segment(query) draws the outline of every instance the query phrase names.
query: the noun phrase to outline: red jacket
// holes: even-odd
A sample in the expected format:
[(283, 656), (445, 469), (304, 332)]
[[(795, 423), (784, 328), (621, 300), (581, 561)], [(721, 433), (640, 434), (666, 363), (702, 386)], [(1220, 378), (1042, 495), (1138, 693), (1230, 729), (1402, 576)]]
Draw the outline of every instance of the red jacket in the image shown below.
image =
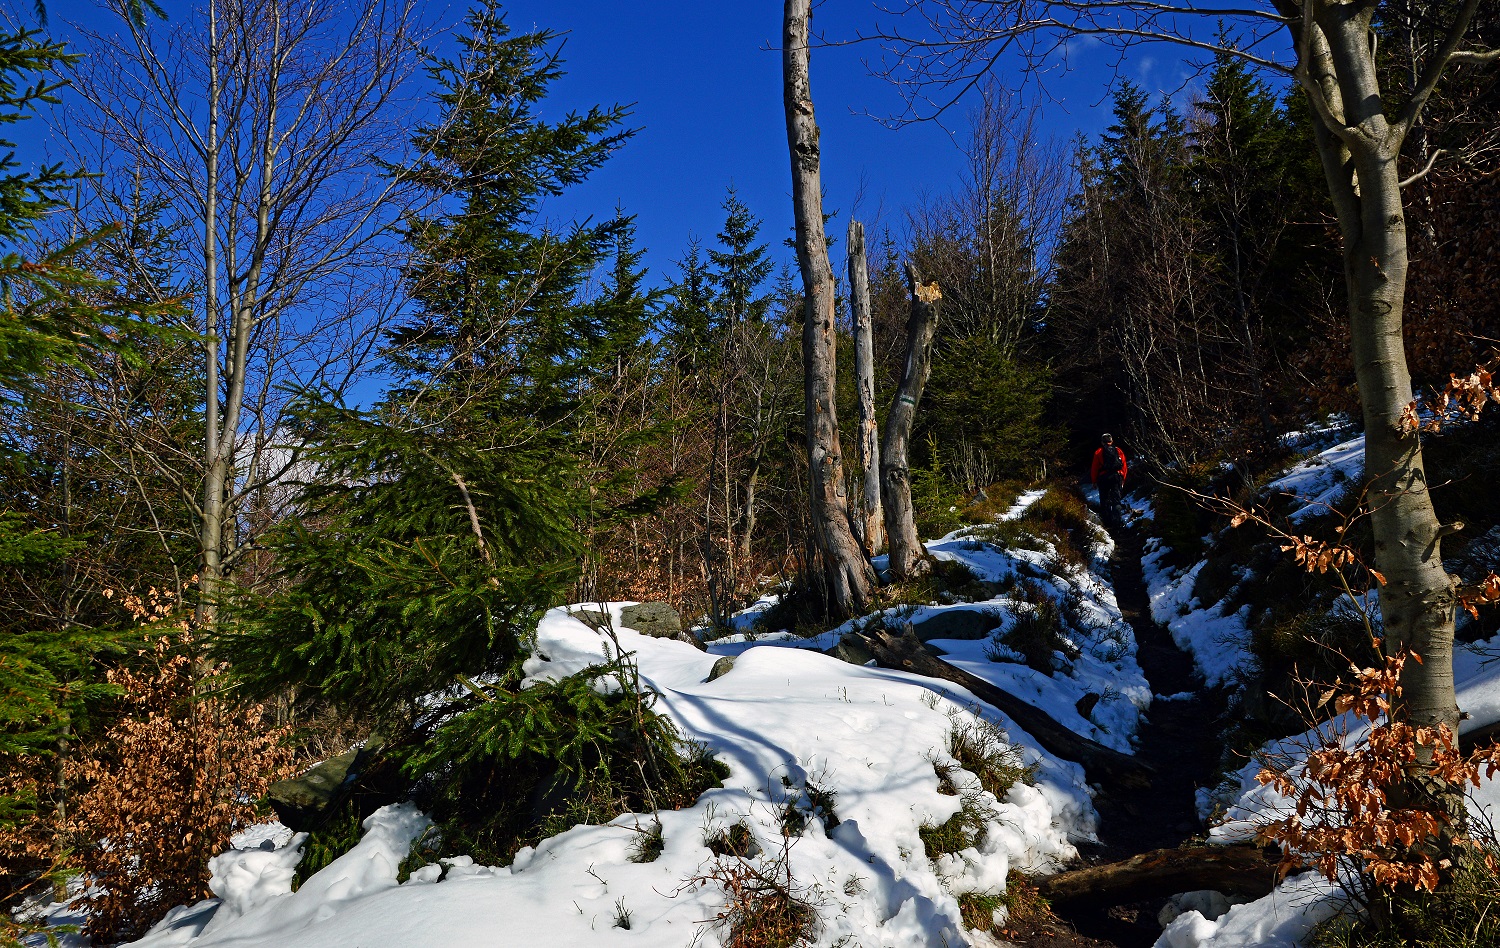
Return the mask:
[[(1103, 462), (1105, 448), (1101, 447), (1095, 451), (1091, 467), (1091, 481), (1096, 484), (1098, 483), (1101, 466)], [(1119, 455), (1122, 484), (1126, 477), (1128, 469), (1124, 453), (1117, 447), (1113, 449)]]

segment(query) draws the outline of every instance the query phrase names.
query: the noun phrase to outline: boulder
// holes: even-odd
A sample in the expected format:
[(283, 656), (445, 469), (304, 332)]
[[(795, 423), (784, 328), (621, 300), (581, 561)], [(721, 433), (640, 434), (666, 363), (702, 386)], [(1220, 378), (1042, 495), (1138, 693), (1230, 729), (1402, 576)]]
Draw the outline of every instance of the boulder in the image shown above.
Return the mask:
[(625, 627), (653, 637), (668, 638), (677, 638), (684, 628), (678, 612), (669, 605), (657, 602), (647, 602), (624, 607), (621, 613), (621, 624)]
[(569, 612), (571, 616), (595, 631), (602, 629), (608, 626), (610, 622), (609, 614), (601, 611), (588, 609), (580, 609)]
[(268, 790), (267, 797), (281, 822), (295, 832), (317, 829), (348, 799), (358, 779), (379, 752), (383, 744), (381, 738), (372, 736), (364, 745), (319, 763), (297, 777), (276, 781)]
[(711, 682), (721, 677), (729, 672), (733, 668), (735, 661), (734, 656), (722, 656), (716, 660), (709, 674), (705, 680)]
[(991, 632), (1002, 624), (1002, 619), (996, 612), (972, 609), (947, 609), (929, 616), (912, 625), (914, 633), (924, 643), (935, 639), (978, 640), (988, 637)]

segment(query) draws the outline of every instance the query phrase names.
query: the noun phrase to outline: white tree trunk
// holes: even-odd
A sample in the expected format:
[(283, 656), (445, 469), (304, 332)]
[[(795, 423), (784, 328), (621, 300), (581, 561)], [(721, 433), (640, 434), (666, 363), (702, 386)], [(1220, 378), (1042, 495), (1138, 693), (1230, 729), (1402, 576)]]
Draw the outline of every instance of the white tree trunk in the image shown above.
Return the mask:
[(906, 354), (902, 378), (888, 412), (881, 451), (881, 470), (891, 574), (898, 579), (912, 578), (928, 571), (929, 562), (915, 524), (910, 480), (909, 443), (912, 426), (931, 368), (931, 351), (942, 293), (936, 283), (923, 283), (914, 265), (908, 263), (906, 269), (911, 297)]

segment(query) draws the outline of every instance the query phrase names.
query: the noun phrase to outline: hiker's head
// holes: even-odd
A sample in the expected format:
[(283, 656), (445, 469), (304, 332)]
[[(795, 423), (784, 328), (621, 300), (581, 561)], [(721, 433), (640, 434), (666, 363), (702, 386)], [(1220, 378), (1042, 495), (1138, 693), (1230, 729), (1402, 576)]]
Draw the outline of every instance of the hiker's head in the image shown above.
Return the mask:
[(1106, 433), (1101, 436), (1101, 446), (1113, 446), (1113, 438), (1111, 434)]

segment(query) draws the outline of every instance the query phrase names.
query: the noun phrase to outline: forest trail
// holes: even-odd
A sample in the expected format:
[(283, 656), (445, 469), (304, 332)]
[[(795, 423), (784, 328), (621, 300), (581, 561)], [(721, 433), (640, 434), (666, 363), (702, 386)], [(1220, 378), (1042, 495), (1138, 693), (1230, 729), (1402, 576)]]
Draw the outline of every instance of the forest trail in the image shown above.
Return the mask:
[[(1099, 795), (1095, 802), (1101, 818), (1100, 844), (1084, 851), (1089, 863), (1115, 862), (1154, 849), (1175, 847), (1205, 831), (1196, 811), (1196, 789), (1209, 784), (1220, 755), (1217, 722), (1225, 709), (1223, 694), (1205, 687), (1194, 674), (1193, 659), (1176, 645), (1166, 628), (1153, 621), (1141, 566), (1142, 540), (1133, 530), (1118, 530), (1113, 535), (1117, 545), (1110, 563), (1110, 576), (1120, 610), (1133, 629), (1138, 647), (1137, 659), (1156, 697), (1140, 730), (1136, 757), (1154, 769), (1157, 776), (1150, 786), (1138, 790), (1122, 789)], [(1076, 934), (1038, 932), (1026, 945), (1149, 948), (1162, 932), (1156, 917), (1160, 904), (1142, 903), (1107, 910), (1060, 911), (1058, 916), (1076, 930)]]

